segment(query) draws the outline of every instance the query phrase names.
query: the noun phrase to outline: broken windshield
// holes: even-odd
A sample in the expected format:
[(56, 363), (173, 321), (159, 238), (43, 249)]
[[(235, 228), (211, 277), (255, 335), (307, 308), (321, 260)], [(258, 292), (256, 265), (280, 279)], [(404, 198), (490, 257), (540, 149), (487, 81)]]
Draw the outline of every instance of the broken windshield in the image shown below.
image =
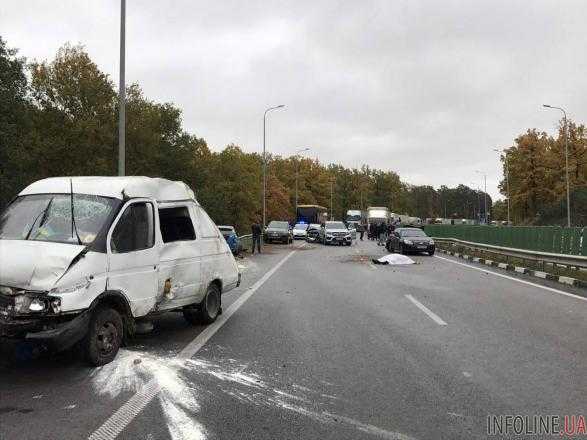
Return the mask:
[[(78, 238), (72, 227), (72, 200), (70, 194), (36, 194), (18, 197), (0, 216), (0, 239), (45, 241), (78, 244)], [(92, 243), (117, 205), (117, 200), (95, 195), (73, 194), (73, 211), (76, 229), (82, 244), (87, 245)]]

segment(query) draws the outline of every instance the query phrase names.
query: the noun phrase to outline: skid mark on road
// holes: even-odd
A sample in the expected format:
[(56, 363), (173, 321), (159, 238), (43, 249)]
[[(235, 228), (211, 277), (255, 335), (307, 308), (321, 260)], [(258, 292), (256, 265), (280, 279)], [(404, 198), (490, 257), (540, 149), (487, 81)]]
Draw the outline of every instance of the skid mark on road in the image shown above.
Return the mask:
[(439, 325), (444, 326), (448, 324), (437, 315), (417, 300), (411, 295), (407, 294), (404, 296), (408, 299), (427, 315), (429, 317), (435, 322)]
[(545, 286), (499, 273), (483, 268), (476, 267), (471, 265), (462, 263), (446, 258), (434, 255), (436, 256), (434, 257), (451, 263), (457, 265), (489, 274), (503, 278), (534, 287), (535, 287), (565, 296), (570, 297), (584, 301), (587, 301), (587, 297), (584, 297), (567, 292), (557, 289)]

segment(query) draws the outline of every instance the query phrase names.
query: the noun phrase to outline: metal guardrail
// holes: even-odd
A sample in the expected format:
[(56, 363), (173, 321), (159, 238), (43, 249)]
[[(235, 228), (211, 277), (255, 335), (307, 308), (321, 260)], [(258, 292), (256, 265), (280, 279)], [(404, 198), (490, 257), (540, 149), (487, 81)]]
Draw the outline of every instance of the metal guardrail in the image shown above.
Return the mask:
[(242, 250), (251, 250), (252, 248), (252, 234), (246, 234), (238, 237), (240, 243), (241, 249)]
[(562, 254), (544, 252), (513, 248), (499, 246), (467, 241), (452, 238), (432, 237), (436, 242), (448, 242), (457, 243), (462, 246), (467, 248), (474, 249), (516, 258), (551, 264), (562, 265), (587, 269), (587, 256)]

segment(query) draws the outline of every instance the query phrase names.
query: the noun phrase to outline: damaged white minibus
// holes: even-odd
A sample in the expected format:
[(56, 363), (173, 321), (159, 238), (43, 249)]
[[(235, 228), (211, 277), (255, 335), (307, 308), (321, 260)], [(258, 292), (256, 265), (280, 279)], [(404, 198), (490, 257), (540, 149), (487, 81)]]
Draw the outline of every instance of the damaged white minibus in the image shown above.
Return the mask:
[(196, 200), (193, 192), (185, 183), (147, 177), (57, 177), (38, 181), (25, 188), (0, 215), (0, 337), (35, 340), (60, 350), (79, 343), (89, 363), (98, 366), (113, 360), (125, 338), (133, 335), (137, 323), (159, 313), (172, 310), (180, 310), (190, 323), (212, 323), (222, 311), (220, 295), (240, 285), (240, 274), (233, 256), (221, 233)]

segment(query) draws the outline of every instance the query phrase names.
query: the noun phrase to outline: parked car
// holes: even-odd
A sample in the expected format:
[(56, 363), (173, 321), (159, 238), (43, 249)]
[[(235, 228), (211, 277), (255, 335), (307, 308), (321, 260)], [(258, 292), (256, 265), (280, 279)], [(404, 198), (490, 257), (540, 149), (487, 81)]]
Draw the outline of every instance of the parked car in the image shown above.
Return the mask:
[(309, 225), (303, 223), (299, 223), (294, 226), (292, 231), (293, 237), (293, 239), (305, 239), (307, 236), (307, 232)]
[(264, 235), (264, 240), (266, 243), (279, 242), (283, 243), (288, 244), (292, 243), (293, 239), (292, 233), (288, 221), (271, 221), (265, 230)]
[(423, 230), (418, 228), (398, 228), (387, 238), (386, 247), (389, 252), (398, 252), (404, 254), (410, 252), (426, 252), (432, 256), (435, 251), (435, 244), (433, 239), (427, 236)]
[(213, 323), (221, 312), (221, 295), (240, 285), (240, 275), (234, 257), (218, 229), (196, 200), (193, 192), (185, 183), (144, 177), (59, 177), (37, 181), (24, 189), (0, 216), (0, 338), (13, 338), (38, 341), (58, 349), (66, 349), (78, 343), (88, 361), (95, 366), (106, 364), (114, 359), (124, 338), (133, 334), (136, 322), (168, 310), (181, 310), (186, 320), (192, 324)]
[(352, 239), (351, 234), (344, 223), (340, 221), (328, 221), (322, 226), (320, 235), (322, 243), (326, 245), (335, 244), (342, 245), (346, 245), (350, 246), (352, 243)]
[(234, 227), (225, 225), (219, 225), (218, 228), (225, 239), (233, 255), (238, 255), (241, 250), (241, 244)]
[(320, 237), (321, 225), (319, 224), (309, 224), (307, 231), (306, 240), (307, 242), (311, 242), (320, 241)]

